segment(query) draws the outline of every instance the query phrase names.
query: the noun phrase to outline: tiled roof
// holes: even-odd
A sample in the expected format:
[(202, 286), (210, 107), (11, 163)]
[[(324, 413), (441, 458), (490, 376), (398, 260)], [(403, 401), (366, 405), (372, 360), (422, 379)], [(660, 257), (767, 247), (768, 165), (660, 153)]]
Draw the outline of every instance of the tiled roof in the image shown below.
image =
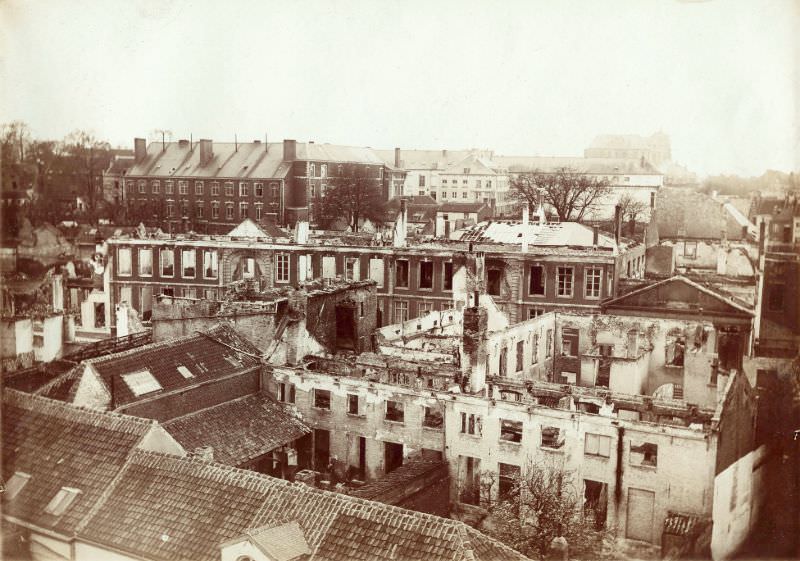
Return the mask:
[(463, 559), (524, 561), (524, 556), (457, 521), (318, 489), (195, 458), (180, 458), (152, 452), (134, 451), (114, 484), (77, 528), (78, 536), (138, 556), (156, 559), (187, 559), (212, 561), (218, 559), (220, 544), (240, 537), (256, 529), (297, 522), (315, 559), (369, 559), (383, 551), (394, 551), (396, 559), (416, 559), (457, 561)]
[[(3, 499), (4, 514), (65, 534), (70, 534), (111, 483), (143, 436), (155, 426), (155, 422), (125, 415), (95, 411), (76, 407), (52, 400), (7, 389), (3, 399), (3, 478), (7, 481), (16, 471), (31, 475), (27, 483), (12, 500)], [(45, 513), (44, 509), (63, 486), (79, 489), (80, 493), (60, 516)]]
[(312, 431), (302, 421), (294, 416), (268, 394), (260, 393), (230, 401), (163, 423), (163, 427), (188, 451), (207, 446), (213, 447), (214, 461), (233, 466), (237, 466), (263, 455)]
[(442, 468), (446, 464), (440, 461), (427, 461), (419, 460), (405, 463), (385, 476), (370, 482), (361, 487), (354, 490), (350, 495), (369, 500), (381, 500), (382, 496), (396, 489), (407, 485), (415, 480)]
[(377, 165), (382, 165), (383, 161), (373, 149), (366, 147), (357, 147), (311, 142), (306, 143), (298, 142), (296, 145), (296, 160), (305, 160), (339, 162), (350, 163), (361, 163)]
[(179, 458), (160, 454), (137, 451), (133, 454), (115, 484), (78, 529), (78, 536), (150, 559), (184, 559), (216, 561), (219, 557), (219, 543), (241, 535), (249, 528), (257, 527), (252, 523), (255, 514), (268, 498), (274, 488), (290, 486), (288, 482), (263, 476), (258, 473), (226, 467), (194, 458)]
[[(570, 246), (593, 247), (593, 228), (574, 222), (568, 222), (540, 224), (531, 223), (526, 227), (519, 221), (487, 221), (463, 230), (456, 231), (452, 235), (463, 241), (491, 242), (509, 244), (521, 244), (525, 237), (531, 246)], [(615, 246), (614, 240), (603, 233), (599, 233), (598, 247), (612, 248)]]
[(288, 523), (247, 531), (246, 535), (253, 543), (269, 554), (270, 558), (276, 561), (290, 561), (304, 555), (308, 555), (312, 553), (306, 541), (301, 528), (297, 522)]
[(268, 150), (264, 142), (223, 143), (215, 141), (212, 146), (213, 158), (204, 166), (200, 166), (200, 151), (198, 143), (192, 144), (185, 142), (152, 142), (147, 147), (147, 154), (143, 160), (133, 165), (128, 172), (128, 176), (171, 177), (224, 178), (279, 178), (278, 170), (283, 160), (283, 143), (269, 143)]
[[(81, 380), (85, 370), (84, 365), (90, 365), (99, 373), (109, 395), (113, 395), (113, 406), (119, 406), (137, 401), (142, 397), (149, 397), (182, 388), (187, 388), (208, 380), (217, 379), (252, 368), (260, 364), (260, 351), (227, 324), (220, 324), (213, 328), (187, 336), (163, 341), (100, 357), (87, 360), (77, 367), (40, 388), (36, 394), (73, 402), (78, 386), (77, 381)], [(123, 378), (124, 375), (146, 372), (147, 370), (162, 389), (137, 396)], [(188, 377), (178, 370), (179, 366), (184, 367), (193, 375)]]
[(479, 202), (472, 203), (456, 202), (443, 202), (436, 212), (455, 212), (476, 213), (488, 208), (487, 204)]
[[(472, 150), (408, 150), (402, 149), (400, 152), (401, 168), (406, 169), (437, 169), (442, 170), (452, 163), (463, 159), (476, 151)], [(376, 150), (377, 154), (385, 161), (394, 165), (395, 154), (394, 150)]]

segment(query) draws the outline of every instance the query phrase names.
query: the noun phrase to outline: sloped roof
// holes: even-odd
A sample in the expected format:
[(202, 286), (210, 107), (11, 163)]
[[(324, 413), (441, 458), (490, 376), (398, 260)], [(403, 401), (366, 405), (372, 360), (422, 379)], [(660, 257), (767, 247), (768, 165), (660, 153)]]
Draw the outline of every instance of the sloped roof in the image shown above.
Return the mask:
[(200, 447), (209, 446), (213, 448), (214, 460), (227, 465), (236, 466), (263, 455), (306, 434), (312, 432), (310, 428), (267, 394), (260, 393), (225, 402), (166, 422), (162, 426), (188, 451), (194, 450)]
[(502, 164), (496, 161), (487, 159), (475, 154), (470, 154), (465, 157), (448, 165), (446, 169), (441, 172), (444, 174), (456, 174), (463, 175), (465, 169), (470, 170), (466, 173), (473, 175), (495, 175), (504, 172)]
[(436, 212), (453, 212), (476, 213), (489, 208), (489, 207), (486, 203), (478, 202), (467, 203), (461, 202), (443, 202)]
[(250, 529), (295, 522), (299, 525), (311, 550), (319, 550), (314, 559), (352, 559), (353, 546), (360, 551), (379, 551), (373, 539), (381, 539), (384, 548), (431, 561), (488, 560), (525, 560), (524, 556), (460, 522), (314, 488), (194, 458), (180, 458), (149, 452), (135, 451), (112, 488), (78, 529), (79, 536), (136, 555), (152, 558), (188, 559), (213, 561), (218, 558), (220, 544), (243, 535)]
[(735, 240), (743, 239), (743, 224), (734, 207), (690, 188), (664, 187), (659, 190), (656, 200), (656, 221), (660, 238), (721, 239), (724, 230), (728, 239)]
[[(258, 366), (260, 362), (260, 351), (227, 324), (220, 324), (213, 328), (187, 336), (163, 341), (84, 361), (84, 365), (91, 365), (98, 373), (117, 406), (137, 401), (142, 397), (149, 397), (181, 388), (187, 388), (208, 380), (217, 379)], [(77, 368), (45, 385), (36, 392), (40, 395), (60, 397), (67, 393), (67, 402), (74, 399), (78, 381), (83, 376), (84, 368)], [(138, 396), (124, 380), (124, 375), (148, 372), (161, 388)], [(178, 367), (186, 368), (191, 376), (184, 375)]]
[[(412, 150), (401, 149), (400, 153), (401, 169), (419, 169), (428, 170), (437, 169), (442, 170), (452, 163), (463, 159), (473, 153), (479, 152), (475, 150), (424, 150), (410, 149)], [(394, 150), (377, 150), (376, 153), (386, 162), (394, 164), (395, 153)]]
[[(114, 479), (131, 453), (149, 430), (156, 424), (152, 421), (115, 413), (108, 413), (75, 407), (61, 402), (8, 389), (3, 394), (3, 478), (6, 482), (16, 471), (31, 475), (28, 482), (12, 501), (3, 496), (3, 514), (65, 534), (70, 534)], [(43, 510), (63, 486), (79, 489), (80, 493), (61, 516), (46, 514)]]
[[(732, 296), (723, 294), (717, 290), (710, 288), (681, 275), (677, 275), (642, 287), (615, 298), (607, 300), (601, 304), (604, 310), (610, 308), (631, 306), (635, 307), (650, 306), (668, 311), (692, 311), (697, 312), (701, 310), (708, 315), (712, 315), (716, 312), (726, 311), (753, 316), (753, 310), (744, 302)], [(676, 287), (692, 289), (695, 294), (683, 290), (679, 292), (674, 291)]]
[[(467, 241), (474, 241), (513, 244), (521, 244), (525, 237), (531, 246), (570, 246), (593, 247), (593, 229), (579, 223), (567, 222), (539, 224), (529, 223), (527, 227), (517, 221), (489, 221), (480, 223), (467, 229), (454, 232), (451, 238)], [(598, 247), (615, 248), (615, 243), (613, 238), (599, 232), (598, 241)]]
[(215, 141), (212, 146), (213, 158), (205, 165), (200, 166), (200, 154), (199, 143), (180, 142), (152, 142), (147, 146), (146, 155), (141, 161), (134, 164), (128, 171), (128, 177), (144, 176), (167, 178), (171, 177), (208, 178), (234, 178), (241, 179), (278, 178), (283, 177), (277, 173), (283, 160), (283, 143), (269, 143), (267, 152), (267, 144), (259, 142), (224, 143)]
[(301, 528), (297, 522), (288, 523), (247, 531), (246, 536), (258, 547), (276, 561), (288, 561), (296, 559), (302, 555), (308, 555), (312, 553), (306, 541)]
[(302, 160), (323, 161), (349, 163), (357, 163), (379, 165), (383, 165), (383, 161), (374, 149), (366, 147), (361, 147), (347, 146), (324, 143), (309, 142), (305, 143), (299, 142), (296, 145), (296, 160)]
[(446, 466), (446, 462), (440, 461), (417, 460), (405, 463), (401, 466), (380, 478), (369, 482), (353, 491), (352, 496), (370, 500), (380, 500), (385, 496), (392, 493), (394, 490), (407, 485), (414, 481)]
[(232, 237), (241, 237), (264, 238), (272, 237), (263, 229), (250, 218), (245, 218), (244, 220), (230, 231), (228, 235)]

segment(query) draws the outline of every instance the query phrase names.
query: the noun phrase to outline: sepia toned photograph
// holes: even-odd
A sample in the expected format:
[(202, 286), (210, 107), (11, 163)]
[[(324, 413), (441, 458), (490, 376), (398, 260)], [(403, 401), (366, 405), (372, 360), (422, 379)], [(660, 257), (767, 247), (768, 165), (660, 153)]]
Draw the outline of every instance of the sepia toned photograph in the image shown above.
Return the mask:
[(0, 538), (0, 561), (614, 561), (800, 559), (800, 0), (230, 0), (0, 0)]

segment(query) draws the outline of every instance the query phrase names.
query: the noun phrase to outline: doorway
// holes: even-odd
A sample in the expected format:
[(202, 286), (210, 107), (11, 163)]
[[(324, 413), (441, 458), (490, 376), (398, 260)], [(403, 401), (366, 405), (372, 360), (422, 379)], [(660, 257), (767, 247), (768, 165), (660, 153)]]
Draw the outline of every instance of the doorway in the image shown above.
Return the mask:
[(653, 543), (653, 528), (654, 492), (640, 489), (629, 488), (628, 493), (626, 536), (628, 538)]
[(321, 471), (326, 469), (330, 458), (330, 433), (328, 430), (320, 429), (314, 429), (314, 469), (317, 471)]
[(385, 474), (390, 473), (399, 467), (403, 465), (403, 444), (400, 443), (384, 442), (384, 458)]

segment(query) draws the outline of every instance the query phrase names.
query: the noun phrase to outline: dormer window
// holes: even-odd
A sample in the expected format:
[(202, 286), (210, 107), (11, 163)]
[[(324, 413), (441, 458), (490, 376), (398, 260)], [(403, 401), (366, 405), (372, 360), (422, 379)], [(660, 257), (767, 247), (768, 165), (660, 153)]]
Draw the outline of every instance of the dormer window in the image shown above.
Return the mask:
[(80, 489), (67, 487), (62, 487), (45, 508), (43, 512), (56, 516), (60, 516), (67, 510), (81, 491)]
[(155, 378), (149, 370), (144, 370), (142, 371), (121, 375), (123, 380), (134, 394), (137, 397), (145, 394), (150, 393), (163, 389), (160, 383)]

